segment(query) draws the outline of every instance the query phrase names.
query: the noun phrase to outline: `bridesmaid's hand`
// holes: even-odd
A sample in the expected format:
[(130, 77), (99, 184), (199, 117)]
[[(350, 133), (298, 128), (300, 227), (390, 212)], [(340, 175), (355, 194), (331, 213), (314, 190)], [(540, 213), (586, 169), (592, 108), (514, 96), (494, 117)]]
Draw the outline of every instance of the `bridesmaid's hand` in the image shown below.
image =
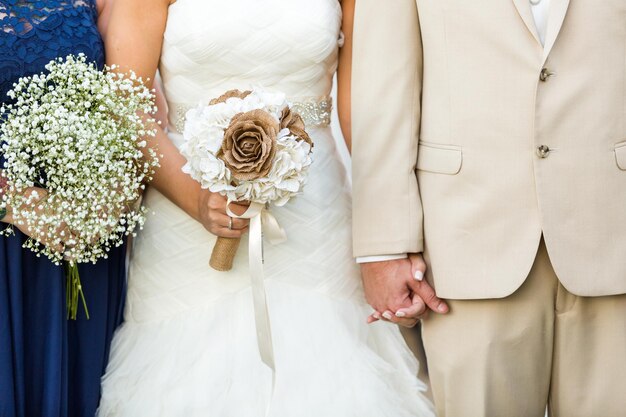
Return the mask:
[[(218, 193), (214, 193), (203, 189), (200, 193), (198, 212), (199, 214), (199, 220), (208, 231), (216, 236), (230, 238), (239, 238), (248, 230), (249, 220), (245, 219), (232, 218), (226, 214), (226, 210), (227, 198)], [(240, 203), (230, 203), (231, 212), (241, 215), (247, 210), (247, 206)]]
[[(46, 239), (39, 239), (32, 230), (30, 230), (26, 224), (19, 224), (14, 221), (10, 208), (7, 209), (7, 214), (1, 221), (11, 224), (23, 233), (33, 239), (37, 240), (42, 244), (53, 248), (55, 251), (60, 252), (65, 248), (73, 246), (76, 238), (74, 234), (67, 226), (66, 224), (61, 224), (53, 231), (54, 235), (61, 238), (61, 244), (53, 245)], [(25, 196), (30, 198), (29, 204), (24, 208), (33, 210), (37, 216), (43, 215), (43, 210), (38, 204), (47, 197), (47, 192), (44, 188), (32, 187), (25, 192)]]

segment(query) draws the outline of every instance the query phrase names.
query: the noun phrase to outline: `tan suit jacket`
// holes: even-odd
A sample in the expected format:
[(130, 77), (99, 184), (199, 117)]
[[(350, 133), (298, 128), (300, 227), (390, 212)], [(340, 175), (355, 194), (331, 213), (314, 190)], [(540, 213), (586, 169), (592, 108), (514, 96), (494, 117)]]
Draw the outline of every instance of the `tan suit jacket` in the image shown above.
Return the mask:
[(563, 285), (575, 295), (596, 296), (626, 293), (626, 0), (552, 0), (544, 49), (538, 38), (528, 0), (360, 0), (356, 1), (352, 97), (354, 214), (354, 255), (363, 256), (425, 251), (431, 278), (440, 297), (456, 299), (498, 298), (510, 295), (524, 282), (533, 264), (542, 233), (555, 270)]

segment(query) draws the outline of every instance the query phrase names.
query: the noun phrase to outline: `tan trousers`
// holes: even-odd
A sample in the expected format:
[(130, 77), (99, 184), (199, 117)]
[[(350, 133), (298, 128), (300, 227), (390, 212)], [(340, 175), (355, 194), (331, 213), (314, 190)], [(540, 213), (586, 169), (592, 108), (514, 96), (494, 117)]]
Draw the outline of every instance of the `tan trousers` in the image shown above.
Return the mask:
[(559, 283), (542, 242), (534, 265), (526, 282), (512, 295), (503, 299), (450, 301), (451, 311), (447, 316), (432, 315), (423, 322), (423, 334), (433, 392), (439, 417), (543, 417), (547, 405), (551, 417), (626, 417), (626, 295), (603, 297), (581, 297), (571, 294)]
[(420, 323), (418, 325), (412, 328), (408, 328), (400, 326), (400, 331), (406, 343), (419, 362), (419, 367), (418, 378), (427, 385), (428, 389), (425, 394), (432, 402), (433, 399), (428, 374), (427, 362), (423, 344), (421, 328)]

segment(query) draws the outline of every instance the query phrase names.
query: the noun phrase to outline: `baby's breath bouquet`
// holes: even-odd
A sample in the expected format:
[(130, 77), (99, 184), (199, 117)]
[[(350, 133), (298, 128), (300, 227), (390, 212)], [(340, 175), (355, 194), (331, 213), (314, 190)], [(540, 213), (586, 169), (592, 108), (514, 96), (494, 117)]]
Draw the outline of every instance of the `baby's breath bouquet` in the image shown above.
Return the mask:
[[(66, 263), (68, 272), (68, 315), (75, 319), (79, 296), (86, 308), (77, 270), (77, 263), (94, 263), (101, 258), (106, 258), (109, 250), (122, 244), (126, 236), (144, 224), (146, 209), (137, 204), (147, 181), (151, 179), (158, 162), (155, 152), (148, 147), (144, 138), (156, 135), (155, 121), (144, 116), (155, 112), (154, 95), (134, 73), (122, 74), (114, 72), (115, 67), (100, 70), (81, 55), (51, 61), (46, 67), (46, 73), (20, 79), (8, 94), (12, 101), (3, 107), (0, 134), (4, 163), (2, 175), (6, 178), (7, 185), (2, 196), (2, 208), (10, 208), (14, 223), (28, 230), (32, 237), (25, 242), (24, 247), (47, 257), (56, 264)], [(35, 186), (45, 190), (38, 193), (32, 191)], [(9, 228), (1, 233), (9, 234), (13, 231)]]

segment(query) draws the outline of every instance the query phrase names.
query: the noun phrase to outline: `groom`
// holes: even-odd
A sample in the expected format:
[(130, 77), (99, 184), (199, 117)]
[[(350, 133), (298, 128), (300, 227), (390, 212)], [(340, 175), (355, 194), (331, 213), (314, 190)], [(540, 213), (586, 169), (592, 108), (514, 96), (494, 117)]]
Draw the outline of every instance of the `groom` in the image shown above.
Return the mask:
[[(548, 405), (552, 417), (626, 417), (626, 140), (626, 0), (478, 0), (358, 0), (356, 4), (352, 85), (354, 249), (362, 270), (367, 299), (380, 319), (410, 325), (426, 311), (424, 305), (447, 314), (429, 314), (422, 324), (432, 386), (439, 417), (541, 417)], [(417, 281), (424, 269), (421, 253), (427, 267), (425, 281)], [(450, 306), (433, 298), (431, 286)]]

